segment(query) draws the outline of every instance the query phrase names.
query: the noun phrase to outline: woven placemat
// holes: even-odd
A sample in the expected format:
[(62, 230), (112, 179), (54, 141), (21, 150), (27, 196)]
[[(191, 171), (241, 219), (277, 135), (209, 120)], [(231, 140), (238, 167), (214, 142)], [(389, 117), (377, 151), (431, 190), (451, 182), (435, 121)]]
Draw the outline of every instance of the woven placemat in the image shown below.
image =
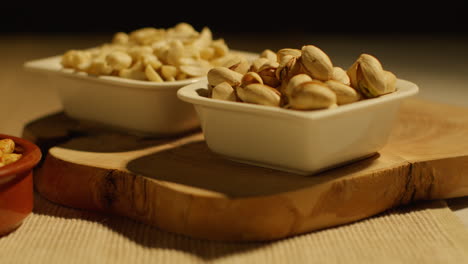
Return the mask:
[(226, 243), (200, 240), (162, 231), (156, 228), (121, 217), (100, 214), (58, 206), (36, 195), (35, 210), (15, 232), (0, 238), (0, 260), (1, 264), (16, 263), (182, 263), (346, 263), (468, 263), (468, 230), (452, 212), (444, 201), (425, 202), (397, 208), (371, 218), (350, 224), (271, 242), (255, 243)]

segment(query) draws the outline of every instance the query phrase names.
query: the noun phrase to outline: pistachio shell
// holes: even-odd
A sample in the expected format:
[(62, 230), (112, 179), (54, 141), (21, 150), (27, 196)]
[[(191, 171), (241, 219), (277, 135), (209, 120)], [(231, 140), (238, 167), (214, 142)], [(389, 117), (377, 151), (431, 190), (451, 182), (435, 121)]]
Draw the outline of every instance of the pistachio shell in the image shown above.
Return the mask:
[(254, 72), (248, 72), (242, 77), (241, 84), (243, 86), (245, 86), (250, 84), (257, 83), (263, 84), (263, 80), (261, 76), (258, 73)]
[(276, 76), (278, 80), (285, 82), (287, 82), (291, 77), (301, 73), (304, 73), (301, 63), (298, 62), (298, 58), (293, 56), (287, 55), (282, 58), (282, 59), (276, 71)]
[(208, 81), (209, 85), (213, 86), (213, 87), (224, 81), (228, 82), (232, 87), (239, 85), (243, 76), (243, 75), (239, 73), (225, 67), (215, 67), (208, 71), (207, 76)]
[(269, 86), (262, 84), (258, 83), (254, 83), (244, 86), (246, 87), (238, 86), (236, 87), (236, 91), (238, 96), (243, 102), (263, 105), (272, 106), (280, 106), (281, 97), (280, 93), (275, 89)]
[(277, 79), (275, 75), (276, 71), (277, 68), (266, 65), (266, 67), (264, 67), (265, 65), (265, 63), (258, 72), (259, 75), (262, 79), (264, 84), (268, 85), (272, 87), (278, 87), (276, 86), (280, 85), (280, 81)]
[(302, 83), (294, 88), (291, 93), (288, 97), (290, 107), (294, 109), (305, 110), (321, 109), (330, 107), (334, 104), (336, 104), (337, 100), (335, 93), (332, 91), (321, 82), (317, 81), (311, 81)]
[(302, 47), (301, 62), (304, 67), (306, 71), (312, 78), (324, 81), (331, 79), (333, 75), (333, 66), (331, 61), (327, 54), (317, 47), (312, 45), (306, 45)]
[(275, 62), (277, 61), (277, 57), (276, 53), (269, 49), (265, 49), (260, 55), (260, 57), (266, 58), (270, 61), (274, 61)]
[(253, 61), (251, 66), (249, 70), (250, 71), (258, 72), (259, 70), (264, 64), (269, 62), (270, 61), (266, 58), (259, 57)]
[(333, 74), (331, 79), (334, 80), (338, 81), (349, 86), (350, 84), (350, 79), (348, 75), (345, 70), (340, 67), (333, 67)]
[(294, 76), (289, 80), (289, 81), (283, 92), (284, 92), (285, 95), (290, 95), (292, 90), (297, 86), (305, 82), (309, 82), (313, 80), (312, 79), (309, 75), (305, 74), (299, 74)]
[(351, 86), (359, 91), (368, 98), (376, 97), (385, 94), (395, 91), (396, 76), (392, 73), (388, 74), (383, 68), (379, 60), (373, 56), (368, 54), (361, 54), (360, 56), (352, 66), (348, 69), (347, 73), (350, 78)]
[(230, 101), (237, 101), (236, 97), (235, 92), (233, 88), (230, 84), (226, 82), (222, 82), (214, 87), (212, 90), (211, 95), (212, 98), (215, 99)]
[(301, 55), (301, 50), (297, 49), (288, 48), (284, 48), (277, 51), (276, 56), (277, 54), (277, 61), (279, 62), (284, 58), (282, 57), (287, 56), (300, 57)]
[(360, 95), (356, 90), (349, 86), (339, 81), (334, 80), (330, 80), (325, 82), (326, 85), (336, 94), (337, 100), (337, 104), (340, 105), (346, 104), (358, 101), (360, 99)]

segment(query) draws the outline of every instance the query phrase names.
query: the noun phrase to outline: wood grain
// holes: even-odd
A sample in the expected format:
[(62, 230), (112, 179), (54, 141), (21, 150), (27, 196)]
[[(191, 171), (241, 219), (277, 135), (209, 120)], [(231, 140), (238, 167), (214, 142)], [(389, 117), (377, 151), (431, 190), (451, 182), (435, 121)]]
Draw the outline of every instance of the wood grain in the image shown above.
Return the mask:
[(211, 152), (206, 145), (200, 132), (167, 139), (145, 138), (123, 134), (92, 124), (70, 120), (62, 113), (42, 118), (27, 125), (24, 130), (24, 137), (39, 144), (48, 155), (35, 177), (35, 188), (49, 200), (66, 206), (101, 211), (121, 215), (156, 226), (165, 230), (205, 239), (239, 241), (255, 241), (276, 239), (348, 223), (374, 215), (393, 207), (417, 200), (456, 197), (468, 195), (468, 113), (468, 109), (415, 100), (411, 100), (402, 107), (398, 121), (387, 146), (375, 156), (313, 176), (304, 176), (233, 162)]

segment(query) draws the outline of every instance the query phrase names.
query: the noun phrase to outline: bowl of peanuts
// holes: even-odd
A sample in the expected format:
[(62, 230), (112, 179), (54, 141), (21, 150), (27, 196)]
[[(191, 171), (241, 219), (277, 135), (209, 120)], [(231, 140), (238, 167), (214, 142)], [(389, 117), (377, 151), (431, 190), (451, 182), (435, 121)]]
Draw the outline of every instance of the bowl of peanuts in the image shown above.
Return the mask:
[(199, 122), (192, 105), (177, 99), (176, 92), (179, 88), (206, 78), (206, 74), (213, 66), (228, 66), (234, 64), (246, 64), (246, 54), (240, 51), (231, 50), (222, 38), (214, 39), (211, 30), (205, 26), (201, 31), (195, 30), (190, 24), (182, 22), (168, 29), (151, 27), (141, 28), (128, 33), (116, 32), (109, 43), (83, 50), (71, 49), (60, 55), (26, 62), (24, 66), (29, 70), (44, 73), (49, 77), (47, 81), (56, 88), (66, 114), (75, 119), (94, 122), (134, 134), (153, 135), (173, 135), (190, 131), (199, 128)]
[(333, 64), (326, 53), (315, 45), (305, 45), (300, 48), (286, 48), (275, 51), (266, 49), (251, 64), (247, 71), (240, 71), (233, 67), (214, 67), (207, 74), (207, 79), (180, 88), (177, 96), (182, 100), (193, 104), (199, 116), (207, 145), (212, 151), (235, 161), (306, 175), (313, 174), (371, 156), (378, 152), (387, 142), (400, 104), (404, 99), (416, 95), (419, 89), (417, 85), (409, 81), (398, 79), (395, 74), (384, 69), (381, 63), (374, 55), (362, 53), (347, 70)]
[(33, 168), (37, 165), (41, 158), (41, 151), (36, 145), (24, 139), (12, 136), (0, 134), (0, 236), (8, 233), (19, 227), (25, 218), (32, 212), (33, 206)]

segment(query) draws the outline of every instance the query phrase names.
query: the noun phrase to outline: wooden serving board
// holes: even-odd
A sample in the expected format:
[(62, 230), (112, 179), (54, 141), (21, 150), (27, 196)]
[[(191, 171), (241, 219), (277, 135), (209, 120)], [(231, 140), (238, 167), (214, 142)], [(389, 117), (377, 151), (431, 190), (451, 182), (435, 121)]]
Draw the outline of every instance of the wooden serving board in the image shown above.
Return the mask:
[(417, 200), (448, 198), (468, 195), (468, 109), (412, 99), (403, 105), (396, 126), (386, 147), (375, 156), (313, 176), (302, 176), (239, 163), (222, 158), (208, 149), (200, 131), (173, 138), (159, 139), (133, 136), (67, 118), (62, 112), (32, 122), (25, 127), (23, 137), (40, 145), (46, 158), (35, 174), (35, 186), (38, 192), (53, 202), (72, 207), (106, 212), (124, 216), (153, 225), (165, 230), (205, 239), (237, 241), (255, 241), (276, 239), (351, 222), (377, 214), (389, 208)]

